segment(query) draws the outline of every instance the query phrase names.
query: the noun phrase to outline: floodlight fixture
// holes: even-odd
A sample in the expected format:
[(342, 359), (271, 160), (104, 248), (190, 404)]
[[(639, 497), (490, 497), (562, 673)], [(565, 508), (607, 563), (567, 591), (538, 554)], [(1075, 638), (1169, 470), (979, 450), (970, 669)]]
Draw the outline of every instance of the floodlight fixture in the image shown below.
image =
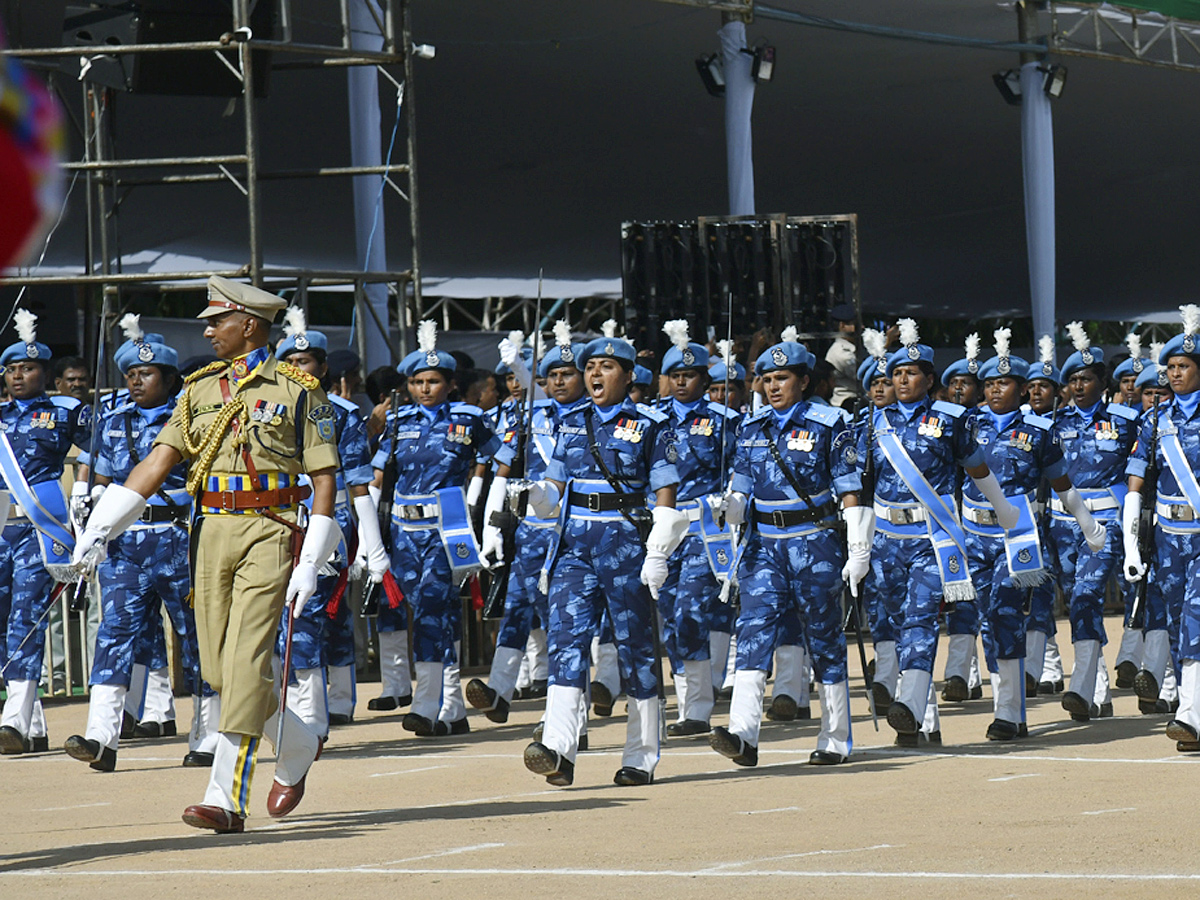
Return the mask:
[(993, 75), (993, 81), (1007, 104), (1017, 106), (1021, 105), (1021, 88), (1019, 71), (1010, 69)]
[(723, 97), (725, 93), (725, 82), (721, 57), (716, 53), (702, 55), (696, 59), (695, 64), (707, 92), (713, 97)]
[(1052, 98), (1058, 98), (1062, 94), (1067, 76), (1067, 67), (1056, 64), (1045, 66), (1039, 66), (1037, 70), (1043, 74), (1043, 91)]

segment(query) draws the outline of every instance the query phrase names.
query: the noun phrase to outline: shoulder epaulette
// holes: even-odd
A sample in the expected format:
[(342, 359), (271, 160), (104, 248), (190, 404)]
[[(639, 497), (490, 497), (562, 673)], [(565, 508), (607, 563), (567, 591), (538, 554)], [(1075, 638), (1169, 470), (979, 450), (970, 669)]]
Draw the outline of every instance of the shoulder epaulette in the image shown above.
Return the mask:
[(548, 398), (535, 399), (534, 404), (535, 408), (541, 408), (549, 406), (554, 402), (552, 399), (547, 397)]
[(1114, 403), (1108, 403), (1107, 410), (1110, 414), (1129, 421), (1135, 420), (1138, 415), (1138, 411), (1122, 404)]
[(1043, 430), (1047, 431), (1051, 430), (1054, 426), (1053, 420), (1036, 414), (1031, 412), (1023, 413), (1022, 419), (1025, 423)]
[(728, 420), (732, 420), (737, 419), (741, 414), (716, 401), (709, 401), (707, 405), (708, 409), (717, 415), (723, 417)]
[(208, 364), (193, 372), (184, 379), (185, 384), (192, 383), (200, 378), (217, 372), (224, 369), (228, 365), (227, 361), (221, 360), (217, 360)]
[(818, 422), (828, 427), (832, 427), (838, 423), (841, 419), (842, 411), (834, 407), (822, 404), (809, 404), (805, 412), (805, 418)]
[(456, 402), (451, 404), (450, 411), (454, 413), (473, 415), (479, 417), (484, 417), (484, 411), (480, 408), (474, 405), (463, 402)]
[(638, 403), (636, 407), (639, 413), (654, 422), (661, 423), (667, 420), (667, 415), (661, 411), (646, 404)]
[(960, 405), (946, 401), (935, 401), (932, 405), (932, 410), (936, 412), (944, 414), (952, 418), (958, 418), (967, 412), (966, 408)]
[(328, 394), (329, 401), (334, 405), (353, 412), (360, 413), (361, 411), (358, 405), (336, 394)]
[(318, 379), (295, 366), (286, 362), (281, 361), (277, 363), (277, 370), (279, 374), (286, 378), (299, 384), (307, 390), (312, 391), (320, 388), (320, 383)]
[(773, 412), (772, 407), (768, 406), (763, 407), (756, 411), (747, 415), (744, 421), (747, 424), (759, 421), (766, 417), (767, 414)]
[(69, 410), (75, 409), (81, 405), (81, 401), (77, 398), (72, 396), (59, 394), (50, 396), (49, 399), (53, 405)]

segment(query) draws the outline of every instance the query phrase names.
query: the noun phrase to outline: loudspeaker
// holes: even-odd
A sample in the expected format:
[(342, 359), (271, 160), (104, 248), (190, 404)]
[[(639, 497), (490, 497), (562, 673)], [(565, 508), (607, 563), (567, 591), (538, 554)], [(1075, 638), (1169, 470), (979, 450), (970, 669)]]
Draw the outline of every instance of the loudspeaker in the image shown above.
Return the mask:
[(780, 329), (783, 319), (779, 298), (776, 228), (786, 218), (781, 215), (737, 217), (699, 217), (697, 221), (705, 256), (704, 298), (711, 321), (719, 337), (727, 333), (730, 310), (733, 317), (733, 334), (749, 334), (765, 327)]
[(858, 284), (856, 216), (848, 215), (823, 217), (791, 217), (775, 226), (778, 236), (781, 297), (786, 320), (804, 334), (837, 332), (837, 326), (829, 317), (830, 308), (843, 303), (857, 304)]
[[(74, 3), (66, 6), (61, 43), (91, 50), (92, 61), (84, 80), (129, 92), (184, 96), (236, 96), (242, 93), (241, 82), (213, 51), (160, 51), (103, 56), (105, 46), (215, 41), (234, 27), (230, 0), (97, 0), (88, 4)], [(256, 39), (273, 37), (275, 13), (273, 1), (257, 0), (251, 11), (251, 27)], [(255, 51), (252, 59), (254, 92), (259, 98), (267, 95), (271, 57), (268, 51)], [(79, 74), (79, 59), (71, 58), (62, 67), (73, 77)], [(237, 69), (237, 50), (232, 48), (219, 54)]]
[(702, 254), (695, 224), (688, 222), (625, 222), (622, 226), (622, 284), (625, 333), (639, 350), (653, 351), (659, 359), (669, 346), (669, 340), (662, 331), (663, 324), (670, 319), (687, 319), (692, 339), (704, 343), (709, 322), (706, 307), (697, 289), (703, 274)]

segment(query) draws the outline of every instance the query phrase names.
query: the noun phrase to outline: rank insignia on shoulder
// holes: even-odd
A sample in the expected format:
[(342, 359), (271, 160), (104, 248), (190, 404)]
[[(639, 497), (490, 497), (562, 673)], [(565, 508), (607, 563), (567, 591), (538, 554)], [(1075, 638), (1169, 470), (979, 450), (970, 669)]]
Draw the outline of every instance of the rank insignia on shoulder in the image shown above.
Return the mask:
[(320, 387), (320, 383), (318, 379), (289, 363), (280, 361), (277, 365), (277, 371), (283, 376), (299, 384), (307, 390), (315, 390)]

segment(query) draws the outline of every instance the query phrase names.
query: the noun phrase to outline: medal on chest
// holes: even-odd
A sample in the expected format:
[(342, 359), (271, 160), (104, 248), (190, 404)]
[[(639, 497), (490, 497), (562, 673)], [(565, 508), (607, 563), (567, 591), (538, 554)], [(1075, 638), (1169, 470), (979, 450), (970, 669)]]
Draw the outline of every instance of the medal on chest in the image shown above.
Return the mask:
[(943, 429), (941, 421), (939, 417), (930, 415), (922, 415), (918, 430), (918, 434), (937, 439), (942, 437), (943, 433)]
[(1099, 421), (1094, 424), (1095, 432), (1095, 439), (1098, 441), (1116, 441), (1118, 438), (1118, 433), (1113, 423), (1105, 421)]
[(692, 436), (712, 436), (713, 432), (713, 426), (711, 418), (700, 418), (692, 421), (689, 432)]
[(250, 420), (257, 422), (277, 426), (282, 424), (283, 416), (286, 412), (286, 407), (281, 404), (272, 403), (268, 401), (258, 400), (250, 412)]
[(450, 442), (461, 444), (465, 446), (471, 444), (471, 438), (469, 430), (466, 425), (458, 424), (450, 424), (447, 437)]
[(1032, 445), (1031, 436), (1027, 433), (1013, 430), (1011, 437), (1010, 445), (1015, 448), (1028, 452), (1032, 451)]
[(787, 449), (795, 451), (806, 452), (811, 452), (814, 446), (814, 438), (811, 432), (804, 430), (794, 430), (788, 435), (787, 445)]
[(55, 415), (52, 411), (34, 412), (30, 423), (33, 428), (38, 428), (52, 430), (56, 428)]
[(618, 421), (613, 433), (614, 437), (619, 440), (624, 440), (635, 444), (641, 441), (645, 423), (640, 420), (636, 420), (621, 418)]

